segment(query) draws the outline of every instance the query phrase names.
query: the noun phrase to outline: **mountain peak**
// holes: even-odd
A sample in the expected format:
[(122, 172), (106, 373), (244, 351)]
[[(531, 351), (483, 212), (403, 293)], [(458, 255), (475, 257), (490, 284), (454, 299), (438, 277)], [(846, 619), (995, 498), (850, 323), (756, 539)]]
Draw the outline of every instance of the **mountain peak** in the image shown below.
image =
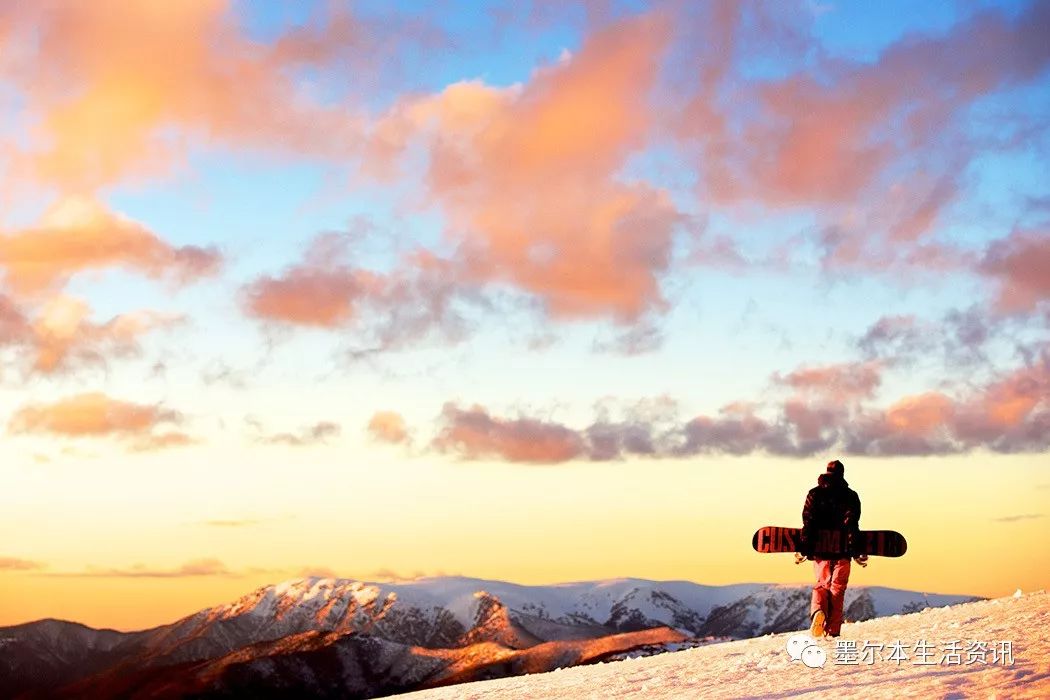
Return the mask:
[[(682, 581), (660, 582), (629, 578), (535, 586), (462, 577), (441, 577), (386, 583), (323, 577), (303, 577), (263, 586), (228, 604), (205, 609), (165, 626), (134, 633), (99, 631), (69, 623), (46, 621), (0, 630), (5, 654), (0, 656), (0, 696), (16, 695), (27, 687), (54, 690), (56, 683), (94, 673), (92, 682), (71, 695), (108, 697), (126, 692), (128, 679), (165, 677), (192, 672), (186, 669), (265, 668), (277, 659), (292, 679), (303, 673), (330, 673), (331, 654), (351, 660), (390, 685), (389, 692), (420, 686), (437, 673), (450, 682), (547, 669), (620, 654), (641, 644), (660, 650), (711, 642), (711, 638), (748, 637), (804, 627), (811, 587), (756, 584), (708, 586)], [(859, 587), (847, 592), (847, 614), (853, 620), (959, 602), (968, 598)], [(27, 686), (7, 686), (2, 679), (26, 677), (26, 668), (34, 669)], [(206, 688), (215, 679), (198, 678), (192, 682)], [(371, 683), (367, 674), (352, 683)], [(402, 664), (414, 670), (401, 676)]]

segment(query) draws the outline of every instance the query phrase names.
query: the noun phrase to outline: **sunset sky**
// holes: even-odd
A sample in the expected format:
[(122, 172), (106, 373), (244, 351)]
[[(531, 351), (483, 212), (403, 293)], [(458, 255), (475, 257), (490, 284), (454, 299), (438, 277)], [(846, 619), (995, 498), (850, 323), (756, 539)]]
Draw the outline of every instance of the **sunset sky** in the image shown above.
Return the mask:
[(665, 2), (401, 3), (46, 0), (0, 3), (0, 624), (54, 616), (123, 630), (160, 624), (275, 581), (312, 573), (381, 580), (447, 573), (533, 583), (631, 576), (710, 583), (807, 581), (811, 570), (749, 547), (757, 526), (799, 524), (802, 500), (829, 459), (840, 458), (863, 503), (862, 527), (904, 532), (909, 554), (856, 570), (852, 583), (993, 596), (1050, 585), (1050, 2)]

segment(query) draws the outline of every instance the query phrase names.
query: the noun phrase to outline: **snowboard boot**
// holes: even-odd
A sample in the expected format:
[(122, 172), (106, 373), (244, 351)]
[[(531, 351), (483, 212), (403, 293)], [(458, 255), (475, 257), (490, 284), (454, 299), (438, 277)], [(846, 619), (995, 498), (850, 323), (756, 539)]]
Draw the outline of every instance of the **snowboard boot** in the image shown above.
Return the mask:
[(825, 622), (826, 616), (823, 610), (818, 610), (813, 613), (812, 617), (811, 626), (809, 631), (811, 636), (815, 639), (822, 638), (825, 634)]

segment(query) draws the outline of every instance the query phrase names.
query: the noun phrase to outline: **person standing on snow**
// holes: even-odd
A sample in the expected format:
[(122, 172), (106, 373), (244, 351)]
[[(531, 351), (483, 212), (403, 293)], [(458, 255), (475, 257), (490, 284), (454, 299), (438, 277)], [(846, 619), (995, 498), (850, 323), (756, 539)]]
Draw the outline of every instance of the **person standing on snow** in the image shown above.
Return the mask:
[[(803, 542), (808, 544), (806, 554), (812, 559), (817, 582), (813, 589), (810, 612), (811, 623), (810, 632), (813, 637), (839, 636), (843, 614), (843, 603), (850, 572), (851, 560), (840, 553), (814, 551), (817, 530), (847, 530), (849, 546), (859, 528), (861, 506), (858, 494), (850, 488), (844, 478), (844, 466), (838, 459), (827, 463), (826, 472), (818, 477), (818, 485), (808, 492), (802, 513), (803, 525)], [(857, 557), (861, 566), (866, 563), (866, 557)]]

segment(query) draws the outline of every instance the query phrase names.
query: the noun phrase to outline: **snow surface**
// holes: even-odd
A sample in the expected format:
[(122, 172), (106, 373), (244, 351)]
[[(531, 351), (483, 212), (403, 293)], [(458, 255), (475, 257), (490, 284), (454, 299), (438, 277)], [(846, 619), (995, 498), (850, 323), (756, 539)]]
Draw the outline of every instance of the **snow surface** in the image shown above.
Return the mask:
[[(1045, 632), (1050, 625), (1050, 595), (1042, 591), (1031, 594), (937, 608), (845, 625), (839, 640), (885, 644), (884, 658), (849, 666), (836, 662), (834, 639), (817, 642), (828, 653), (825, 667), (812, 668), (791, 659), (786, 650), (789, 633), (710, 645), (661, 655), (447, 687), (402, 695), (407, 700), (517, 700), (521, 698), (593, 698), (626, 697), (665, 700), (691, 697), (724, 698), (808, 697), (813, 698), (897, 698), (906, 696), (948, 698), (987, 697), (1050, 698), (1050, 640)], [(987, 642), (989, 650), (997, 643), (1008, 642), (1012, 645), (1013, 665), (985, 656), (986, 663), (917, 665), (912, 645), (923, 639), (936, 650), (933, 662), (940, 661), (945, 646), (958, 639), (963, 651), (959, 660), (965, 661), (970, 643)], [(903, 642), (909, 659), (896, 662), (885, 658), (895, 641)]]

